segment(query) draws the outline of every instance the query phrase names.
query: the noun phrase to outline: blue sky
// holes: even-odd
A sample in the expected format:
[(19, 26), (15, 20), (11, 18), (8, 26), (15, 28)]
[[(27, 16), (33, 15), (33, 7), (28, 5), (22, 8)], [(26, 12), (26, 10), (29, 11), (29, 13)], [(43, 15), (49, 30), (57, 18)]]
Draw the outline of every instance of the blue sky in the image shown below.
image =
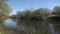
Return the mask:
[(33, 8), (34, 9), (43, 8), (47, 8), (52, 9), (56, 6), (60, 6), (60, 0), (9, 0), (8, 3), (8, 4), (12, 9), (11, 15), (12, 14), (14, 14), (18, 11), (24, 11), (22, 10)]

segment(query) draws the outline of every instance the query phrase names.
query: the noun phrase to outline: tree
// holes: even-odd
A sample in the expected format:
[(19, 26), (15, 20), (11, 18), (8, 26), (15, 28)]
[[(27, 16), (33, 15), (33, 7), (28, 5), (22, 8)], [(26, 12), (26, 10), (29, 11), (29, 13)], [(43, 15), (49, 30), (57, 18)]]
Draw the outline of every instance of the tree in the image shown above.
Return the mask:
[(6, 2), (8, 0), (0, 0), (0, 22), (2, 22), (5, 18), (6, 20), (7, 15), (10, 13), (10, 9)]
[(43, 16), (47, 17), (50, 13), (50, 10), (47, 8), (41, 8), (37, 9), (36, 13), (37, 11), (43, 18)]
[(60, 6), (57, 6), (53, 9), (52, 14), (59, 15), (60, 15)]
[(4, 33), (4, 31), (7, 31), (7, 27), (6, 29), (5, 27), (2, 23), (8, 16), (10, 12), (10, 8), (6, 2), (8, 1), (6, 0), (0, 0), (0, 30), (2, 34), (3, 32), (4, 34), (7, 33), (7, 32)]

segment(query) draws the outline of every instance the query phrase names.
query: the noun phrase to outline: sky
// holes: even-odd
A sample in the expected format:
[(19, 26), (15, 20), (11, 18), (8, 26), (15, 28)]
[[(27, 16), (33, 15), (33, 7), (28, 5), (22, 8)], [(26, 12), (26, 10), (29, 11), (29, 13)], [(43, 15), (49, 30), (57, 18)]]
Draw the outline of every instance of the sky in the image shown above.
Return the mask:
[(60, 6), (60, 0), (9, 0), (8, 3), (8, 4), (11, 8), (12, 10), (11, 14), (16, 14), (17, 11), (23, 11), (24, 10), (34, 8), (32, 9), (44, 8), (48, 8), (52, 10), (55, 6)]

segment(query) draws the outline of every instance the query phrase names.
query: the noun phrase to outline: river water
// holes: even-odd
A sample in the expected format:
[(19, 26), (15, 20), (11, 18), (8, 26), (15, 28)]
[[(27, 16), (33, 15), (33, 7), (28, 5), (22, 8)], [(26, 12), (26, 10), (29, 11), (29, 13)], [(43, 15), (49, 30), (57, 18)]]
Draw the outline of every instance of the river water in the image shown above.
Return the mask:
[(13, 28), (17, 27), (17, 23), (13, 21), (11, 20), (13, 19), (8, 19), (4, 21), (4, 25), (9, 27)]
[[(26, 31), (29, 30), (34, 30), (35, 32), (34, 28), (27, 28), (24, 26), (18, 25), (16, 21), (13, 21), (12, 19), (8, 19), (4, 21), (4, 25), (12, 28), (21, 28)], [(60, 34), (58, 33), (54, 30), (54, 24), (49, 24), (48, 27), (49, 25), (48, 31), (50, 31), (46, 33), (50, 34)]]

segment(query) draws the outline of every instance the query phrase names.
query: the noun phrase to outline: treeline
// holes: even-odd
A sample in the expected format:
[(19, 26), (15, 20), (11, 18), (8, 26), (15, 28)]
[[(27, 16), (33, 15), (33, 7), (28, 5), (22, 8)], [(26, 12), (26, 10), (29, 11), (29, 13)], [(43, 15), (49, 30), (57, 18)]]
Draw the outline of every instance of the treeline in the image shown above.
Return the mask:
[(32, 19), (36, 20), (34, 19), (40, 20), (42, 18), (47, 18), (49, 16), (54, 15), (52, 16), (57, 15), (59, 16), (60, 14), (60, 6), (56, 6), (56, 8), (55, 6), (53, 10), (51, 10), (47, 8), (41, 8), (34, 10), (28, 10), (22, 11), (18, 11), (16, 15), (12, 15), (11, 18), (14, 19), (19, 19), (17, 20), (23, 19), (27, 19), (27, 20), (31, 19), (34, 20)]

